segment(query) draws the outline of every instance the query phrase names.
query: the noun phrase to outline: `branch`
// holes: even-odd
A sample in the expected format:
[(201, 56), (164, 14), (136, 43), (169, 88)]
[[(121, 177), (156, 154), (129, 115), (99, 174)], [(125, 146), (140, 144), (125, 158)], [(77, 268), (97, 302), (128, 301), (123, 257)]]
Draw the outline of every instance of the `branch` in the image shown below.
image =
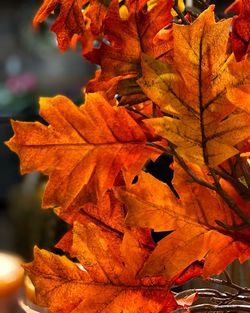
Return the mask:
[(239, 164), (242, 174), (245, 179), (246, 183), (249, 189), (250, 187), (250, 171), (249, 166), (247, 166), (243, 163), (241, 158), (240, 155), (237, 155), (236, 157), (238, 165)]
[(153, 101), (152, 106), (152, 118), (158, 117), (157, 116), (156, 108), (157, 108), (155, 103)]
[[(198, 305), (190, 306), (188, 309), (189, 311), (194, 312), (203, 312), (203, 313), (207, 311), (213, 312), (214, 311), (221, 311), (228, 312), (234, 310), (237, 312), (240, 311), (250, 312), (250, 306), (248, 305), (237, 304), (223, 305), (204, 304), (200, 304)], [(178, 309), (171, 312), (173, 313), (180, 313), (185, 312), (188, 310), (185, 308), (181, 308), (183, 309)]]
[(223, 280), (215, 278), (208, 278), (207, 281), (211, 282), (211, 283), (223, 285), (239, 291), (244, 294), (245, 293), (250, 294), (250, 288), (240, 286), (234, 283), (230, 280), (231, 281), (227, 280)]
[(226, 229), (227, 230), (231, 231), (242, 230), (246, 228), (249, 228), (250, 225), (249, 224), (244, 222), (240, 224), (236, 225), (230, 225), (226, 224), (223, 222), (219, 220), (215, 220), (216, 224)]
[(181, 20), (182, 20), (183, 24), (188, 25), (190, 25), (191, 24), (181, 11), (178, 6), (178, 0), (174, 0), (174, 4), (173, 8), (176, 12)]
[(188, 166), (185, 162), (183, 158), (181, 158), (175, 150), (173, 144), (169, 142), (169, 146), (173, 154), (178, 161), (180, 165), (188, 174), (193, 180), (199, 184), (208, 188), (212, 190), (216, 190), (216, 187), (212, 184), (202, 179), (197, 176), (196, 175)]
[(162, 152), (168, 156), (173, 157), (173, 154), (171, 150), (164, 147), (160, 145), (156, 144), (152, 142), (146, 142), (146, 145), (150, 146), (162, 151)]

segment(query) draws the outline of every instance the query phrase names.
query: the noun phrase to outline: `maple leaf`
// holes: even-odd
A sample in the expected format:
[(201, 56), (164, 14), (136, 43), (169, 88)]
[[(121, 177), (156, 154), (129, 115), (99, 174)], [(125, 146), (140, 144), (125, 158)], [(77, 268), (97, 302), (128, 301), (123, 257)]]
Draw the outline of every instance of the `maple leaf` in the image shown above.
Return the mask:
[[(229, 31), (230, 19), (216, 23), (214, 19), (214, 7), (210, 6), (207, 10), (202, 13), (192, 25), (187, 26), (173, 25), (174, 41), (174, 57), (173, 64), (164, 64), (147, 55), (143, 55), (142, 66), (143, 76), (138, 82), (145, 93), (152, 101), (159, 105), (168, 116), (156, 119), (152, 119), (144, 122), (154, 127), (156, 133), (167, 139), (177, 146), (176, 152), (186, 160), (201, 165), (216, 166), (239, 152), (235, 145), (249, 138), (250, 128), (250, 114), (246, 103), (250, 103), (250, 59), (237, 63), (232, 55), (228, 55), (227, 46)], [(247, 94), (247, 102), (239, 101)]]
[(237, 61), (244, 59), (247, 53), (250, 52), (250, 17), (249, 19), (250, 11), (250, 4), (248, 0), (242, 0), (241, 3), (240, 8), (240, 12), (239, 16), (233, 18), (232, 25), (232, 47)]
[[(174, 177), (173, 184), (180, 198), (180, 200), (175, 197), (169, 187), (148, 174), (142, 173), (138, 183), (134, 185), (127, 186), (126, 191), (122, 186), (116, 189), (116, 196), (128, 207), (128, 214), (126, 220), (127, 224), (133, 226), (148, 227), (158, 231), (167, 231), (172, 230), (172, 233), (160, 241), (154, 251), (147, 260), (139, 275), (160, 275), (164, 274), (167, 280), (171, 280), (179, 272), (197, 260), (202, 260), (205, 256), (204, 267), (202, 274), (205, 277), (221, 273), (227, 265), (237, 258), (242, 262), (248, 259), (250, 255), (249, 228), (241, 232), (227, 231), (217, 225), (216, 220), (220, 220), (229, 225), (234, 225), (241, 222), (240, 220), (219, 197), (216, 192), (194, 182), (178, 164), (174, 164)], [(191, 168), (198, 176), (209, 182), (209, 177), (197, 166), (189, 164)], [(242, 200), (239, 204), (241, 209), (249, 215), (250, 203)], [(154, 195), (157, 190), (157, 197)]]
[(188, 303), (183, 298), (181, 303), (175, 300), (169, 289), (170, 285), (163, 276), (144, 278), (137, 278), (137, 274), (141, 269), (151, 250), (141, 244), (136, 237), (133, 230), (125, 229), (123, 236), (113, 229), (96, 220), (92, 223), (85, 220), (83, 224), (74, 221), (72, 241), (70, 251), (71, 255), (77, 258), (87, 271), (83, 271), (81, 266), (77, 266), (64, 257), (60, 257), (44, 250), (34, 249), (34, 262), (25, 265), (26, 270), (31, 278), (36, 288), (37, 300), (39, 304), (48, 307), (52, 313), (62, 312), (66, 313), (75, 312), (105, 312), (114, 313), (127, 312), (170, 313), (172, 308), (187, 307)]
[(64, 257), (60, 257), (46, 251), (35, 248), (34, 254), (35, 258), (33, 262), (25, 267), (36, 287), (38, 303), (48, 307), (52, 313), (62, 312), (67, 313), (71, 312), (78, 313), (83, 312), (90, 313), (99, 312), (120, 313), (121, 311), (134, 312), (158, 313), (162, 306), (164, 299), (168, 292), (168, 287), (164, 278), (153, 278), (149, 280), (136, 279), (135, 275), (144, 260), (145, 256), (137, 242), (129, 233), (125, 234), (121, 247), (121, 239), (116, 237), (112, 232), (104, 231), (94, 224), (90, 223), (85, 226), (75, 222), (74, 229), (74, 238), (73, 249), (76, 249), (76, 253), (82, 264), (93, 269), (86, 272), (81, 270), (73, 263)]
[[(154, 38), (161, 29), (172, 21), (172, 17), (170, 13), (172, 6), (172, 1), (158, 1), (154, 8), (146, 13), (144, 7), (145, 1), (132, 0), (126, 2), (129, 11), (129, 15), (127, 19), (122, 19), (119, 14), (119, 6), (118, 1), (113, 1), (110, 6), (104, 22), (104, 33), (106, 34), (109, 44), (102, 42), (101, 46), (86, 57), (93, 58), (94, 63), (100, 64), (102, 68), (102, 73), (103, 79), (110, 78), (124, 74), (133, 73), (137, 73), (140, 62), (141, 52), (147, 53), (156, 57), (160, 57), (164, 52), (167, 53), (172, 45), (167, 42), (162, 42), (163, 47), (155, 46), (153, 43)], [(163, 11), (166, 14), (158, 14)]]
[[(44, 22), (50, 14), (54, 14), (55, 10), (60, 7), (60, 11), (51, 27), (51, 31), (55, 32), (60, 50), (63, 52), (67, 49), (73, 46), (79, 41), (82, 43), (83, 56), (93, 49), (93, 41), (98, 38), (102, 31), (102, 23), (105, 17), (109, 3), (109, 1), (95, 0), (45, 0), (33, 19), (33, 26), (37, 27), (39, 23)], [(86, 8), (83, 10), (84, 5)]]
[[(169, 283), (162, 275), (148, 278), (139, 278), (137, 275), (148, 257), (155, 246), (153, 242), (149, 229), (127, 228), (124, 224), (125, 211), (123, 206), (113, 195), (112, 191), (106, 193), (101, 205), (86, 204), (80, 209), (73, 207), (66, 210), (57, 207), (56, 212), (63, 220), (72, 225), (72, 229), (64, 236), (57, 246), (78, 260), (82, 266), (77, 266), (66, 258), (57, 256), (49, 252), (35, 248), (34, 253), (34, 262), (24, 265), (36, 288), (37, 299), (39, 304), (48, 307), (52, 313), (62, 312), (66, 313), (73, 312), (100, 312), (119, 313), (123, 310), (128, 312), (169, 313), (174, 309), (186, 307), (190, 305), (185, 299), (176, 301), (169, 288), (173, 284), (182, 284), (191, 278), (201, 274), (202, 264), (194, 264), (177, 275)], [(81, 270), (83, 265), (85, 271)]]
[[(133, 74), (135, 77), (140, 71), (140, 67), (141, 53), (144, 52), (163, 60), (169, 59), (169, 55), (172, 48), (172, 40), (161, 40), (157, 41), (157, 33), (172, 21), (172, 16), (170, 12), (173, 4), (171, 0), (159, 0), (155, 6), (149, 11), (145, 10), (146, 1), (130, 0), (125, 2), (128, 12), (128, 17), (125, 19), (120, 16), (119, 9), (119, 4), (117, 0), (114, 0), (110, 6), (103, 25), (103, 31), (106, 37), (98, 49), (95, 49), (85, 56), (93, 63), (100, 64), (102, 70), (99, 79), (99, 83), (96, 87), (103, 89), (100, 82), (112, 79), (116, 87), (123, 75)], [(93, 81), (90, 88), (87, 84), (87, 93), (93, 88)], [(116, 81), (114, 81), (115, 77), (121, 77)], [(130, 90), (129, 85), (126, 90)]]
[(41, 23), (60, 6), (60, 12), (50, 29), (56, 33), (59, 46), (59, 48), (63, 51), (70, 47), (70, 43), (72, 38), (75, 34), (80, 35), (84, 34), (85, 28), (85, 24), (83, 15), (82, 11), (82, 7), (86, 1), (84, 0), (44, 0), (42, 5), (36, 14), (33, 21), (33, 24), (36, 28), (40, 22)]
[(40, 103), (40, 115), (51, 125), (47, 127), (40, 123), (19, 122), (13, 121), (12, 125), (16, 135), (6, 144), (21, 157), (21, 170), (23, 174), (36, 170), (50, 176), (43, 198), (43, 207), (61, 206), (67, 208), (81, 192), (87, 203), (90, 197), (96, 202), (101, 199), (107, 189), (112, 187), (116, 179), (122, 172), (126, 181), (131, 181), (138, 173), (149, 158), (155, 158), (159, 156), (159, 152), (155, 149), (146, 145), (147, 138), (142, 129), (127, 112), (124, 108), (114, 109), (101, 94), (91, 94), (84, 105), (78, 108), (67, 98), (62, 96), (51, 98), (41, 98)]

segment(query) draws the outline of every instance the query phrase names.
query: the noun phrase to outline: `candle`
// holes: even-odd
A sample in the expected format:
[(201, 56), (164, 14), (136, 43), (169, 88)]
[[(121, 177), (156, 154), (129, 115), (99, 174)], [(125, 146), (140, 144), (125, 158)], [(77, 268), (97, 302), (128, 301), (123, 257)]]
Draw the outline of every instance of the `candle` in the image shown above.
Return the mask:
[(32, 303), (37, 304), (36, 296), (35, 292), (35, 288), (28, 275), (25, 276), (24, 285), (24, 290), (26, 299), (30, 301)]
[(17, 295), (23, 281), (24, 271), (21, 265), (22, 259), (15, 255), (3, 252), (0, 252), (0, 313), (7, 313), (16, 312), (17, 308)]
[(24, 274), (24, 271), (21, 265), (22, 261), (23, 260), (15, 255), (2, 252), (0, 252), (0, 298), (5, 298), (12, 295), (16, 293), (20, 287), (22, 283)]
[(31, 312), (48, 313), (48, 309), (37, 304), (37, 299), (35, 291), (35, 288), (32, 282), (28, 276), (28, 275), (25, 276), (24, 285), (24, 291), (25, 297), (24, 301), (21, 301), (20, 304), (21, 307), (27, 311), (25, 312)]

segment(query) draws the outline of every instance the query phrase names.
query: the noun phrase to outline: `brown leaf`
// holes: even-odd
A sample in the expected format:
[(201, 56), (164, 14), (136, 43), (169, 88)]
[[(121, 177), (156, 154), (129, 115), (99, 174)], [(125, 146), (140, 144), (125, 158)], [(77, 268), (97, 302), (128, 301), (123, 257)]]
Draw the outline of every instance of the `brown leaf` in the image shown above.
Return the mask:
[[(146, 123), (154, 127), (156, 133), (167, 139), (177, 146), (176, 152), (186, 160), (201, 165), (216, 166), (239, 152), (236, 146), (240, 142), (248, 139), (250, 131), (250, 116), (248, 107), (250, 90), (250, 59), (237, 63), (233, 56), (227, 53), (230, 20), (226, 20), (216, 23), (214, 19), (213, 6), (206, 9), (192, 25), (188, 26), (173, 25), (174, 39), (174, 60), (172, 65), (167, 65), (145, 55), (142, 63), (143, 76), (139, 83), (146, 95), (161, 107), (161, 109), (169, 115), (162, 118), (146, 121)], [(241, 101), (246, 94), (246, 101)]]
[(60, 6), (60, 13), (51, 27), (51, 30), (56, 33), (58, 42), (59, 48), (63, 51), (70, 47), (70, 43), (72, 38), (75, 34), (79, 35), (83, 35), (85, 28), (85, 24), (83, 15), (82, 10), (82, 6), (88, 1), (84, 0), (44, 0), (42, 5), (36, 14), (33, 21), (33, 24), (36, 28), (40, 22), (41, 23), (45, 21), (49, 15), (54, 13), (54, 10)]

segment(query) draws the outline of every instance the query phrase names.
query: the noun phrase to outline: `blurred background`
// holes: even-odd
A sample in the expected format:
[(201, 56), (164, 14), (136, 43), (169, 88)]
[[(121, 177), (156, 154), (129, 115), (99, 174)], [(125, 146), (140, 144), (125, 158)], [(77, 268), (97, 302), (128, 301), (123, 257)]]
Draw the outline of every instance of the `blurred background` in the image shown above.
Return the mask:
[[(47, 31), (53, 19), (46, 21), (37, 31), (32, 28), (32, 19), (41, 4), (41, 0), (10, 0), (2, 3), (0, 11), (0, 101), (0, 237), (0, 250), (14, 252), (27, 261), (32, 260), (32, 252), (34, 244), (52, 251), (54, 245), (65, 231), (67, 226), (57, 219), (51, 210), (42, 210), (40, 204), (46, 179), (39, 174), (35, 173), (21, 177), (19, 173), (19, 161), (16, 155), (9, 150), (3, 143), (12, 136), (10, 119), (30, 121), (39, 120), (38, 111), (38, 96), (53, 96), (59, 94), (66, 95), (78, 104), (82, 102), (82, 88), (93, 75), (96, 67), (84, 61), (79, 51), (68, 51), (61, 55), (58, 49), (54, 33)], [(215, 0), (217, 7), (217, 15), (222, 17), (224, 9), (234, 1), (224, 0)], [(196, 0), (195, 5), (199, 8), (201, 0)], [(2, 269), (0, 263), (0, 274)], [(3, 312), (0, 305), (0, 312)]]
[(1, 45), (0, 54), (0, 174), (0, 250), (6, 250), (15, 251), (26, 259), (30, 259), (34, 242), (42, 246), (49, 246), (55, 242), (56, 227), (53, 215), (49, 210), (39, 210), (42, 191), (44, 185), (42, 177), (36, 173), (21, 178), (19, 171), (19, 160), (4, 144), (12, 135), (9, 119), (26, 120), (38, 120), (38, 96), (54, 96), (58, 94), (64, 94), (77, 103), (82, 103), (82, 88), (93, 74), (95, 67), (84, 61), (79, 51), (68, 51), (61, 55), (58, 49), (54, 33), (47, 31), (52, 21), (45, 22), (37, 31), (32, 28), (32, 18), (42, 1), (18, 0), (10, 0), (3, 3), (0, 10), (0, 41)]

